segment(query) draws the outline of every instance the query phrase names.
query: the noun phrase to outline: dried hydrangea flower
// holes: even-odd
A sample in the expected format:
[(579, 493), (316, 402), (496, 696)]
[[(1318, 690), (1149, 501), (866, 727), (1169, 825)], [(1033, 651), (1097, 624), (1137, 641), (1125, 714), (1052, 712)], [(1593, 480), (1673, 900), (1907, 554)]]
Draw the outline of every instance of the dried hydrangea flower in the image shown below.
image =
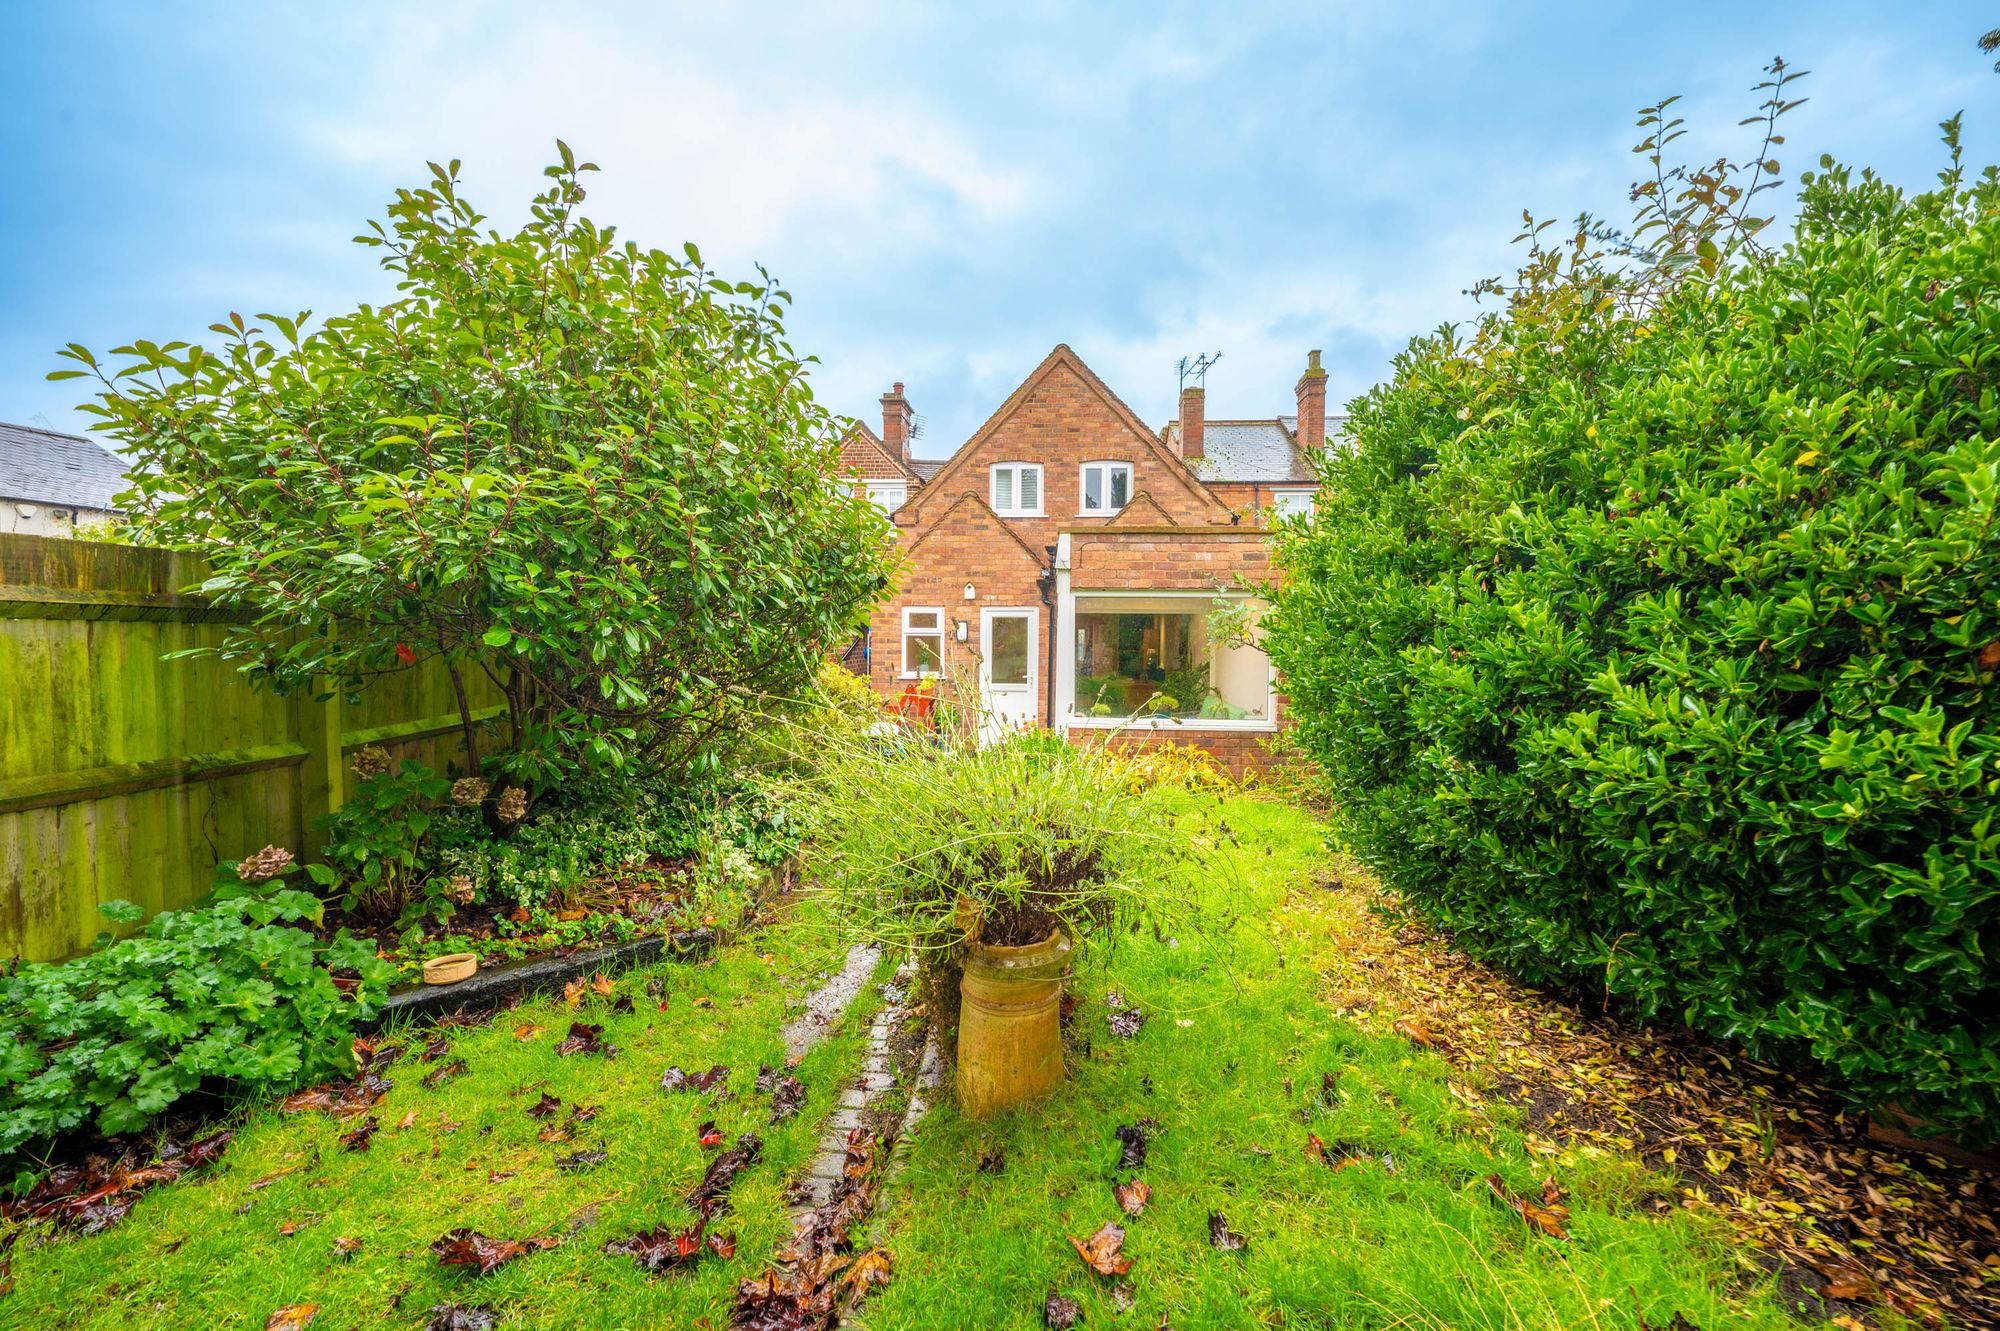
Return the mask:
[(255, 883), (264, 882), (276, 877), (293, 867), (296, 859), (290, 851), (273, 845), (269, 845), (239, 863), (236, 867), (237, 878), (245, 882)]
[(352, 762), (353, 769), (359, 777), (366, 779), (385, 774), (393, 770), (395, 762), (385, 749), (374, 745), (367, 745), (357, 751)]
[(485, 798), (490, 788), (490, 783), (479, 777), (469, 776), (456, 781), (451, 785), (450, 796), (454, 803), (461, 806), (469, 807), (481, 804)]
[(458, 905), (470, 905), (474, 897), (474, 883), (468, 875), (459, 874), (453, 876), (449, 881), (444, 894), (450, 900)]
[(520, 786), (509, 787), (500, 798), (496, 807), (496, 813), (501, 822), (509, 824), (518, 823), (527, 816), (527, 802), (525, 792)]

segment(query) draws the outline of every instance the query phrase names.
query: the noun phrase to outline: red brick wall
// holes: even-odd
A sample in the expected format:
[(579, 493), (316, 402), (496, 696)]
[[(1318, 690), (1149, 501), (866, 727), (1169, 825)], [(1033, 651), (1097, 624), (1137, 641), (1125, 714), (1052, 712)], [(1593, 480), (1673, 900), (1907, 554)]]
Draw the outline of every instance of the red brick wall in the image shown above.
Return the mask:
[(1255, 529), (1186, 532), (1167, 529), (1113, 528), (1101, 532), (1071, 533), (1071, 587), (1078, 590), (1137, 588), (1160, 590), (1197, 590), (1234, 587), (1237, 576), (1262, 581), (1271, 571), (1265, 533)]
[[(1023, 549), (1000, 520), (970, 501), (955, 506), (921, 532), (902, 531), (899, 543), (905, 554), (893, 594), (878, 606), (870, 622), (874, 631), (871, 681), (879, 692), (891, 697), (902, 691), (902, 610), (910, 606), (942, 608), (946, 640), (944, 654), (947, 673), (970, 672), (983, 648), (979, 610), (984, 606), (1037, 608), (1042, 614), (1034, 647), (1039, 696), (1046, 693), (1048, 609), (1042, 605), (1038, 580), (1045, 555)], [(968, 621), (968, 641), (957, 644), (951, 626), (956, 618)], [(969, 582), (975, 587), (975, 599), (966, 601), (963, 588)]]

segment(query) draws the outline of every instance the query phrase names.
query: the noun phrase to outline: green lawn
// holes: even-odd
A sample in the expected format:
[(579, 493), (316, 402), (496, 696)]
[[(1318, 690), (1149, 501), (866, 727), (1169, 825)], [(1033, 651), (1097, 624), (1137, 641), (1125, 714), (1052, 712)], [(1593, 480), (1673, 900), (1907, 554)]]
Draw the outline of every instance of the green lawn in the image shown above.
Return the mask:
[[(1051, 1290), (1082, 1304), (1081, 1325), (1172, 1328), (1609, 1327), (1668, 1327), (1677, 1312), (1697, 1327), (1798, 1326), (1763, 1289), (1742, 1289), (1723, 1238), (1684, 1213), (1643, 1206), (1657, 1182), (1630, 1160), (1579, 1152), (1549, 1162), (1526, 1151), (1517, 1116), (1436, 1056), (1388, 1030), (1393, 1013), (1370, 1014), (1380, 1031), (1329, 1014), (1316, 968), (1342, 942), (1331, 897), (1311, 886), (1324, 861), (1323, 831), (1300, 812), (1275, 802), (1232, 801), (1221, 812), (1242, 844), (1211, 888), (1213, 911), (1242, 910), (1245, 923), (1226, 938), (1156, 940), (1148, 933), (1123, 938), (1107, 965), (1082, 975), (1076, 1019), (1090, 1043), (1058, 1101), (1008, 1120), (976, 1125), (943, 1104), (916, 1134), (910, 1172), (891, 1194), (896, 1278), (868, 1308), (872, 1330), (1039, 1326)], [(1111, 1189), (1126, 1178), (1114, 1129), (1147, 1116), (1160, 1125), (1141, 1171), (1153, 1194), (1140, 1218), (1121, 1214)], [(1131, 1309), (1116, 1308), (1113, 1279), (1089, 1271), (1071, 1245), (1113, 1219), (1126, 1227)], [(1512, 1194), (1539, 1202), (1546, 1177), (1565, 1189), (1567, 1242), (1538, 1234), (1496, 1198), (1485, 1177), (1497, 1173)], [(1146, 1012), (1143, 1028), (1128, 1042), (1108, 1036), (1105, 993), (1116, 991)], [(1219, 1210), (1248, 1246), (1232, 1253), (1211, 1247), (1208, 1217)], [(1337, 1161), (1345, 1146), (1363, 1157), (1337, 1170), (1307, 1157), (1308, 1133)], [(997, 1155), (1005, 1161), (997, 1174), (976, 1167)], [(1319, 1104), (1326, 1074), (1334, 1078), (1331, 1102)]]
[[(783, 1193), (789, 1174), (809, 1157), (820, 1125), (857, 1062), (865, 1017), (881, 1000), (866, 989), (845, 1023), (794, 1070), (811, 1090), (805, 1110), (772, 1128), (768, 1097), (751, 1089), (760, 1062), (781, 1066), (788, 998), (804, 996), (845, 951), (841, 940), (797, 920), (722, 950), (713, 966), (665, 963), (614, 977), (635, 1010), (614, 1016), (602, 998), (569, 1009), (559, 998), (534, 1000), (480, 1028), (449, 1030), (450, 1052), (432, 1064), (414, 1057), (436, 1031), (401, 1032), (408, 1050), (388, 1074), (396, 1086), (374, 1111), (381, 1125), (366, 1153), (343, 1151), (336, 1139), (354, 1125), (317, 1114), (248, 1113), (219, 1167), (148, 1194), (122, 1224), (102, 1234), (16, 1249), (14, 1291), (0, 1299), (0, 1325), (26, 1328), (262, 1328), (273, 1309), (306, 1302), (321, 1305), (312, 1329), (424, 1326), (435, 1303), (493, 1304), (513, 1327), (588, 1328), (691, 1326), (703, 1315), (724, 1323), (737, 1279), (756, 1274), (785, 1229)], [(601, 1247), (645, 1227), (693, 1222), (683, 1199), (714, 1155), (697, 1144), (697, 1126), (712, 1117), (728, 1138), (753, 1130), (765, 1140), (763, 1162), (743, 1172), (713, 1230), (740, 1234), (734, 1260), (705, 1256), (691, 1274), (656, 1276)], [(479, 1277), (440, 1267), (427, 1245), (459, 1225), (502, 1239), (566, 1235), (595, 1212), (595, 1221), (570, 1240)], [(702, 1071), (719, 1062), (731, 1068), (728, 1099), (657, 1089), (667, 1065)], [(602, 1024), (619, 1057), (557, 1056), (555, 1046), (575, 1019)], [(602, 1106), (563, 1143), (543, 1142), (538, 1133), (566, 1121), (570, 1103)], [(555, 1156), (603, 1146), (606, 1162), (570, 1173), (555, 1167)], [(540, 1120), (525, 1112), (547, 1092), (566, 1101), (561, 1114)], [(459, 1058), (467, 1071), (430, 1089), (422, 1076)], [(336, 1238), (360, 1241), (352, 1257), (336, 1256)], [(545, 1028), (523, 1041), (515, 1033), (523, 1024)]]
[[(1051, 1104), (984, 1126), (940, 1103), (911, 1144), (908, 1174), (886, 1191), (895, 1276), (864, 1308), (872, 1331), (1038, 1327), (1051, 1291), (1079, 1301), (1083, 1327), (1172, 1328), (1629, 1328), (1796, 1327), (1766, 1288), (1745, 1285), (1722, 1235), (1693, 1214), (1652, 1204), (1663, 1184), (1614, 1151), (1576, 1147), (1552, 1160), (1527, 1151), (1518, 1115), (1469, 1075), (1393, 1031), (1389, 1004), (1351, 1019), (1332, 1013), (1325, 972), (1352, 944), (1340, 921), (1355, 903), (1315, 886), (1328, 860), (1321, 826), (1274, 800), (1189, 800), (1189, 818), (1226, 821), (1224, 861), (1200, 904), (1209, 920), (1237, 919), (1226, 932), (1167, 939), (1135, 932), (1079, 975), (1071, 1082)], [(664, 964), (617, 978), (634, 1012), (537, 999), (481, 1028), (449, 1031), (450, 1051), (436, 1064), (416, 1060), (431, 1031), (410, 1031), (369, 1152), (340, 1149), (347, 1122), (254, 1110), (219, 1167), (149, 1194), (115, 1230), (16, 1250), (14, 1291), (0, 1298), (0, 1326), (258, 1328), (281, 1305), (319, 1304), (313, 1328), (423, 1327), (435, 1303), (493, 1304), (513, 1327), (727, 1327), (737, 1279), (760, 1273), (785, 1229), (783, 1193), (856, 1065), (874, 990), (796, 1070), (812, 1094), (802, 1114), (774, 1129), (752, 1081), (760, 1063), (779, 1064), (789, 1006), (838, 965), (846, 940), (823, 929), (809, 908), (721, 951), (712, 966)], [(762, 1133), (765, 1158), (742, 1175), (715, 1229), (740, 1235), (735, 1258), (704, 1257), (690, 1274), (652, 1275), (602, 1247), (641, 1228), (693, 1220), (683, 1199), (712, 1157), (697, 1144), (696, 1126), (712, 1116), (727, 1135)], [(500, 1238), (564, 1238), (483, 1278), (440, 1268), (427, 1245), (461, 1224)], [(545, 1092), (603, 1109), (564, 1143), (545, 1143), (527, 1110)], [(1114, 1219), (1126, 1226), (1124, 1282), (1089, 1272), (1071, 1244)], [(1553, 1177), (1568, 1239), (1535, 1232), (1487, 1184), (1495, 1173), (1511, 1196), (1539, 1201)], [(662, 1070), (730, 1066), (729, 1098), (659, 1091)], [(602, 1022), (620, 1057), (557, 1056), (553, 1046), (574, 1019)], [(1144, 1169), (1120, 1171), (1117, 1126), (1155, 1121)], [(1105, 1021), (1110, 990), (1142, 1008), (1147, 1020), (1131, 1040), (1113, 1039)], [(1111, 1188), (1136, 1172), (1153, 1190), (1142, 1216), (1121, 1214)], [(555, 1156), (603, 1144), (610, 1158), (592, 1170), (559, 1171)], [(1248, 1240), (1241, 1252), (1216, 1251), (1208, 1233), (1213, 1211)], [(455, 1058), (468, 1070), (432, 1089), (422, 1075)], [(1308, 1157), (1309, 1135), (1323, 1142), (1328, 1164)]]

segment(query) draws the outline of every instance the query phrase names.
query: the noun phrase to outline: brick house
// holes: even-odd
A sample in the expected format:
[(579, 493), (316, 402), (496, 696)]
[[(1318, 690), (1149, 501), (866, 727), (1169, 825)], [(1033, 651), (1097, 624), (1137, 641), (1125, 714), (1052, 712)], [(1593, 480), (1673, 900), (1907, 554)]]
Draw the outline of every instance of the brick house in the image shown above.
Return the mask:
[(915, 459), (911, 450), (914, 416), (900, 382), (882, 398), (882, 433), (857, 422), (842, 442), (842, 465), (894, 524), (902, 562), (894, 592), (875, 609), (868, 632), (845, 659), (888, 698), (929, 676), (947, 676), (957, 696), (976, 699), (983, 733), (1040, 725), (1069, 735), (1143, 744), (1163, 738), (1200, 744), (1238, 771), (1264, 764), (1266, 742), (1283, 720), (1274, 671), (1257, 642), (1258, 588), (1269, 574), (1268, 521), (1273, 514), (1309, 507), (1314, 477), (1307, 454), (1326, 443), (1325, 374), (1314, 351), (1297, 386), (1297, 414), (1254, 420), (1207, 421), (1202, 388), (1183, 390), (1178, 420), (1151, 430), (1067, 345), (1058, 345), (970, 439), (945, 460)]

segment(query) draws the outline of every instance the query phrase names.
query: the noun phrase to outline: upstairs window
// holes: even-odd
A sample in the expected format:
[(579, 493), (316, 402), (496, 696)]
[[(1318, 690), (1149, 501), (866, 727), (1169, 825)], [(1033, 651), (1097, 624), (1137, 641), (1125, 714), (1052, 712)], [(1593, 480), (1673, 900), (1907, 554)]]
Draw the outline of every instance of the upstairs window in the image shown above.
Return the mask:
[(1095, 462), (1084, 464), (1081, 470), (1080, 511), (1085, 514), (1111, 514), (1122, 510), (1130, 500), (1132, 479), (1131, 464), (1119, 462)]
[(992, 466), (990, 470), (991, 505), (995, 512), (1004, 516), (1042, 516), (1042, 468), (1041, 464), (1003, 463)]

